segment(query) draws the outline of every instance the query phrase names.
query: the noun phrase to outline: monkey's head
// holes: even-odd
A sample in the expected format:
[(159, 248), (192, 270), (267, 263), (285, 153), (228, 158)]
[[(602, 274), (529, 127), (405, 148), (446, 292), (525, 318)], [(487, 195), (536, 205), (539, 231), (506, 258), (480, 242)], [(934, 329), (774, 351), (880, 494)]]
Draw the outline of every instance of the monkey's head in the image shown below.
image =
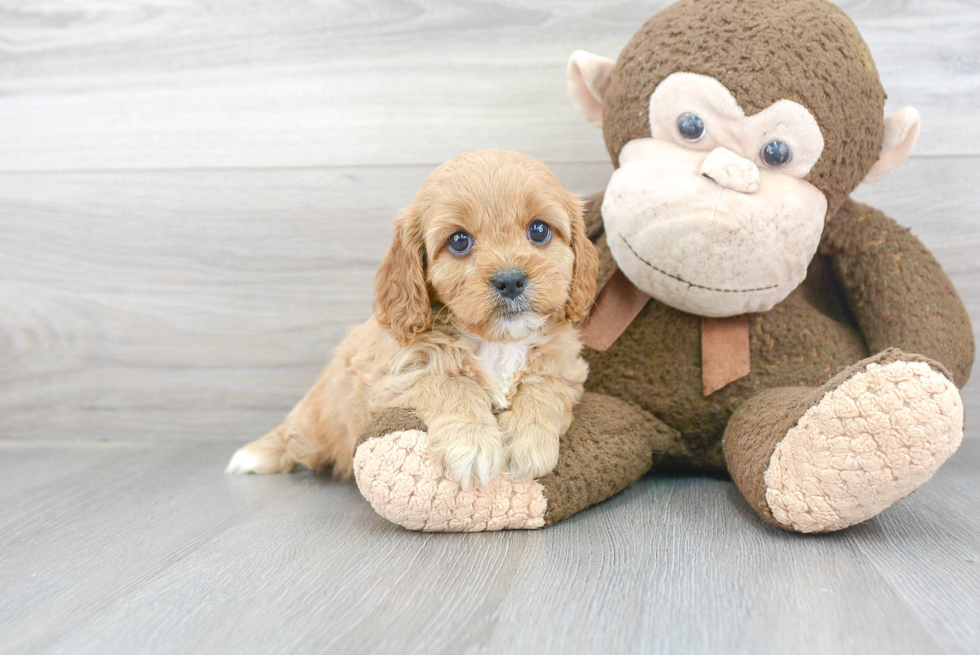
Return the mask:
[(919, 113), (908, 107), (886, 120), (883, 116), (885, 95), (869, 50), (851, 20), (826, 0), (680, 0), (647, 22), (614, 61), (578, 50), (568, 65), (568, 89), (573, 102), (589, 121), (602, 128), (615, 169), (601, 205), (607, 242), (620, 268), (637, 287), (670, 306), (703, 316), (727, 316), (770, 310), (804, 280), (828, 216), (833, 215), (860, 182), (880, 179), (909, 156), (919, 132)]

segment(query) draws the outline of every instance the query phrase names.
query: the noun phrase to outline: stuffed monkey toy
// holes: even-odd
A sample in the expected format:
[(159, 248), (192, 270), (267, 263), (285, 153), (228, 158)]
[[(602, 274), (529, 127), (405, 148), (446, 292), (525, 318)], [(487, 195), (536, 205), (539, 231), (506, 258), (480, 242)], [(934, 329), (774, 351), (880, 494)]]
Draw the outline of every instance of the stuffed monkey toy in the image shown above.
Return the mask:
[(909, 156), (919, 133), (919, 114), (910, 108), (884, 119), (885, 94), (866, 44), (846, 14), (825, 0), (681, 0), (648, 20), (614, 61), (579, 51), (568, 62), (568, 89), (574, 105), (602, 131), (615, 171), (605, 191), (586, 200), (587, 222), (601, 257), (598, 298), (582, 330), (591, 372), (571, 429), (561, 438), (558, 468), (539, 480), (517, 484), (500, 478), (480, 488), (463, 490), (426, 457), (425, 426), (408, 411), (383, 414), (358, 442), (354, 468), (360, 490), (382, 516), (412, 529), (470, 531), (543, 527), (618, 493), (651, 470), (671, 468), (728, 472), (751, 507), (766, 521), (785, 530), (810, 533), (840, 530), (875, 516), (928, 480), (962, 442), (964, 411), (958, 389), (968, 381), (974, 357), (973, 331), (962, 301), (938, 263), (918, 239), (881, 212), (848, 198), (859, 183), (879, 180)]

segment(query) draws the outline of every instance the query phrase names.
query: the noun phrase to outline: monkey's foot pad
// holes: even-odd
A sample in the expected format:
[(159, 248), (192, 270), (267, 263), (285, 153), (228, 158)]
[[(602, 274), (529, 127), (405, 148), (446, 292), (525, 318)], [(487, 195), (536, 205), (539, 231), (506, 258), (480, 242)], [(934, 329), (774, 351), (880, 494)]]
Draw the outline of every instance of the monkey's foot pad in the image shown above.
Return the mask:
[(427, 434), (419, 430), (403, 430), (363, 441), (357, 448), (354, 459), (355, 478), (360, 491), (382, 517), (411, 530), (442, 532), (471, 532), (539, 528), (544, 526), (547, 504), (541, 484), (536, 481), (518, 483), (499, 477), (482, 486), (463, 489), (455, 479), (445, 472), (441, 464), (428, 456)]
[(963, 437), (964, 409), (958, 390), (945, 375), (922, 361), (895, 361), (885, 364), (872, 363), (828, 393), (801, 418), (776, 447), (765, 474), (766, 499), (776, 520), (801, 532), (821, 532), (841, 529), (871, 518), (924, 483), (959, 446)]

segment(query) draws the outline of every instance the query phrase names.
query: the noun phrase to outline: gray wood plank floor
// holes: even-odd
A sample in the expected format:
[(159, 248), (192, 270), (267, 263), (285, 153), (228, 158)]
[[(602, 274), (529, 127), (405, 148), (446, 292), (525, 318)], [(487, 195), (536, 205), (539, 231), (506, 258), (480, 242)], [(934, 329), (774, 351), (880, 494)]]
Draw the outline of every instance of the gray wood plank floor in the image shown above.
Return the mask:
[(731, 482), (706, 478), (651, 476), (608, 502), (544, 531), (467, 535), (420, 534), (404, 531), (377, 517), (352, 484), (304, 473), (262, 477), (229, 477), (218, 474), (232, 447), (224, 443), (154, 442), (49, 445), (27, 440), (1, 443), (0, 473), (5, 480), (0, 508), (0, 652), (131, 653), (241, 652), (414, 653), (615, 653), (638, 652), (677, 653), (976, 653), (980, 635), (980, 497), (976, 472), (980, 466), (980, 441), (968, 442), (926, 487), (874, 520), (839, 534), (815, 537), (786, 534), (766, 525), (746, 506)]
[[(0, 653), (375, 652), (980, 653), (980, 383), (964, 389), (969, 424), (965, 445), (928, 485), (875, 520), (840, 534), (813, 538), (784, 534), (761, 524), (727, 481), (695, 477), (651, 477), (604, 504), (545, 531), (479, 535), (419, 535), (380, 520), (351, 485), (306, 473), (230, 479), (220, 472), (235, 445), (272, 427), (310, 384), (347, 327), (368, 317), (372, 276), (390, 236), (388, 224), (437, 164), (466, 149), (501, 147), (524, 151), (549, 163), (567, 188), (586, 194), (603, 188), (611, 170), (599, 133), (579, 118), (564, 95), (564, 65), (575, 48), (612, 56), (666, 0), (355, 0), (97, 0), (0, 1)], [(924, 114), (917, 154), (890, 177), (855, 194), (913, 229), (944, 263), (980, 330), (980, 122), (980, 4), (971, 0), (848, 0), (838, 3), (854, 18), (875, 55), (893, 110), (912, 104)]]

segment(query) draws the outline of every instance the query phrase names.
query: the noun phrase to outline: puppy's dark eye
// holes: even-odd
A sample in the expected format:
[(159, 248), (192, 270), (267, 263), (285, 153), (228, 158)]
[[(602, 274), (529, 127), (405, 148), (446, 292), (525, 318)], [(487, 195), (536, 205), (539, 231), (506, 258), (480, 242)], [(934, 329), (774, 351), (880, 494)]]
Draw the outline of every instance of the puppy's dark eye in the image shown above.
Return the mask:
[(450, 236), (448, 240), (448, 247), (453, 253), (459, 255), (467, 253), (472, 248), (473, 242), (472, 238), (465, 231), (459, 231)]
[(533, 242), (540, 245), (547, 243), (550, 239), (552, 234), (551, 229), (547, 224), (539, 220), (535, 220), (530, 224), (528, 231), (528, 238)]
[(677, 120), (678, 129), (681, 135), (684, 139), (693, 143), (699, 142), (704, 138), (706, 130), (704, 122), (698, 115), (688, 112), (680, 115)]
[(784, 142), (776, 140), (765, 145), (762, 151), (762, 159), (769, 167), (779, 167), (788, 163), (792, 158), (792, 150), (790, 146)]

